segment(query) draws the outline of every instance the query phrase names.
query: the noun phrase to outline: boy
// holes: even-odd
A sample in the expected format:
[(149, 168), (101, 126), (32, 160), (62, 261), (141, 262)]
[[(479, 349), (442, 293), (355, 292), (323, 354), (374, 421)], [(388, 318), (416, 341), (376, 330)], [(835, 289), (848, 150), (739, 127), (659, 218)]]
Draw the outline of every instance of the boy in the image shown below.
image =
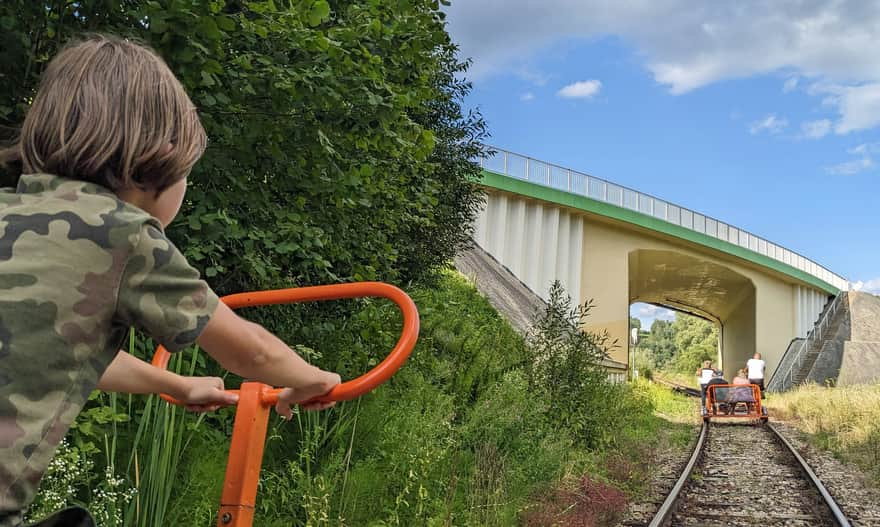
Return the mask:
[[(205, 134), (191, 101), (163, 61), (152, 50), (119, 38), (96, 36), (62, 50), (49, 64), (22, 128), (18, 143), (0, 153), (0, 161), (20, 167), (22, 173), (16, 189), (0, 193), (0, 527), (17, 527), (57, 446), (94, 389), (140, 393), (168, 392), (195, 410), (209, 410), (233, 402), (218, 378), (186, 378), (158, 369), (118, 349), (130, 325), (136, 326), (174, 352), (196, 342), (224, 367), (245, 377), (285, 388), (275, 409), (289, 419), (291, 405), (324, 394), (340, 382), (339, 376), (310, 365), (264, 328), (240, 318), (224, 305), (166, 237), (163, 230), (178, 213), (186, 188), (188, 173), (205, 149)], [(307, 404), (304, 409), (322, 409), (333, 404)]]

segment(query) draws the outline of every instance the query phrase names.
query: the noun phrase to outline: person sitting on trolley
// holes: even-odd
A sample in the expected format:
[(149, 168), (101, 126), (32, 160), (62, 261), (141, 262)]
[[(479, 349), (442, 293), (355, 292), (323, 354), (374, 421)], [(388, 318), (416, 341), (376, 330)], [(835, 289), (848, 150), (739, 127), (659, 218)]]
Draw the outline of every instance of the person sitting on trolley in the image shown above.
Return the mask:
[(755, 400), (751, 386), (751, 383), (747, 376), (747, 370), (744, 368), (738, 371), (737, 376), (733, 379), (732, 384), (739, 386), (733, 389), (730, 399), (730, 401), (733, 405), (731, 411), (740, 403), (745, 403), (750, 411), (755, 402)]
[[(728, 407), (727, 401), (728, 397), (728, 388), (714, 388), (711, 399), (713, 410), (716, 414), (719, 410), (723, 411), (727, 411)], [(712, 377), (706, 385), (707, 393), (711, 386), (720, 385), (725, 385), (730, 384), (723, 377), (723, 370), (717, 369), (713, 371)]]

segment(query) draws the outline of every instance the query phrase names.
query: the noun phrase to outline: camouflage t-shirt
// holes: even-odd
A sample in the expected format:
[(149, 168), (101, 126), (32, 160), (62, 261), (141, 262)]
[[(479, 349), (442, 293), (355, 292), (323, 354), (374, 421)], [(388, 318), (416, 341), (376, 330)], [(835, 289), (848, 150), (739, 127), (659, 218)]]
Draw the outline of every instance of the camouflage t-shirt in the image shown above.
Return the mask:
[(10, 188), (0, 192), (0, 527), (18, 525), (20, 513), (31, 501), (56, 448), (121, 345), (130, 325), (139, 328), (173, 352), (194, 343), (218, 305), (217, 297), (164, 234), (161, 223), (142, 210), (120, 200), (109, 190), (98, 185), (42, 174), (22, 176), (14, 193)]

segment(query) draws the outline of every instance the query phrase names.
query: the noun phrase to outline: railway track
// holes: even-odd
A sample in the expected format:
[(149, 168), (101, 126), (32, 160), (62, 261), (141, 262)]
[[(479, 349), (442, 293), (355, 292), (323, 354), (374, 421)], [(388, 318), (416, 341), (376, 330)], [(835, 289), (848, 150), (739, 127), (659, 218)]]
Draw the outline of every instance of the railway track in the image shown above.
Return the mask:
[(653, 382), (666, 386), (678, 393), (693, 397), (700, 397), (702, 392), (698, 389), (681, 385), (655, 377), (653, 380)]
[[(850, 523), (811, 469), (790, 444), (770, 424), (758, 426), (744, 423), (720, 423), (704, 423), (695, 450), (681, 475), (649, 526), (656, 527), (787, 526), (834, 526), (849, 527)], [(699, 397), (699, 391), (678, 387), (680, 391), (695, 392)]]

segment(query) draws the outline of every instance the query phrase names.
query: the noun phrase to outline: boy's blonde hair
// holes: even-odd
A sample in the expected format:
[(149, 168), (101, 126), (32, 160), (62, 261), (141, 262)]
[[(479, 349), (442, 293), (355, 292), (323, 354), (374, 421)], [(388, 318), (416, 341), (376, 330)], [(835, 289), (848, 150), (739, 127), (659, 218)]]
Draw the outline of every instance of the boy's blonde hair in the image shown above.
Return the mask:
[(41, 84), (23, 124), (17, 144), (0, 153), (0, 162), (20, 162), (21, 173), (46, 173), (100, 184), (115, 191), (130, 188), (160, 192), (187, 176), (193, 166), (203, 153), (206, 145), (206, 135), (194, 106), (180, 83), (161, 58), (146, 46), (113, 36), (96, 35), (67, 46), (51, 61), (42, 77)]

